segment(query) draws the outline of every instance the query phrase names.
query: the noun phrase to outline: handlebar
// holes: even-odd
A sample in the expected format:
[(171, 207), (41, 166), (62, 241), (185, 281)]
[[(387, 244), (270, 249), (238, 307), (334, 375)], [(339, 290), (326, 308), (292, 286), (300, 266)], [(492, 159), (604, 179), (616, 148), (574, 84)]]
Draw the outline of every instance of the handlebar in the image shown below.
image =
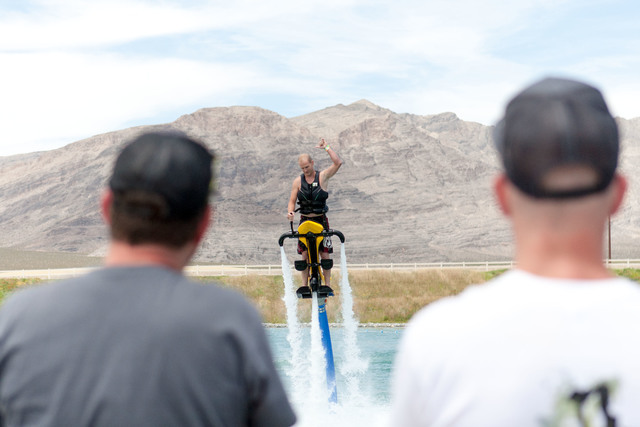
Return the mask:
[(292, 227), (292, 231), (285, 233), (281, 235), (278, 241), (280, 246), (282, 247), (285, 239), (288, 238), (295, 238), (304, 237), (308, 235), (317, 236), (329, 237), (330, 236), (336, 236), (340, 239), (341, 243), (345, 243), (345, 238), (342, 232), (335, 230), (329, 229), (331, 230), (325, 230), (320, 233), (314, 233), (310, 232), (303, 234), (293, 231), (293, 224)]

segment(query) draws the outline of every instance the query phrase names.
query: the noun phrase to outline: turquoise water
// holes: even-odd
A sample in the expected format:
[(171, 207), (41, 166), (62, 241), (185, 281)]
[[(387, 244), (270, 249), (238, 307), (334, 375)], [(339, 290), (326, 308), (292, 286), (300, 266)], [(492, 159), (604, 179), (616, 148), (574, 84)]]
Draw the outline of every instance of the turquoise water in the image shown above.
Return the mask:
[[(359, 351), (359, 358), (364, 364), (363, 368), (358, 372), (356, 385), (353, 384), (353, 373), (345, 373), (343, 368), (352, 362), (348, 352), (342, 351), (346, 348), (344, 328), (337, 326), (330, 329), (335, 365), (338, 396), (338, 405), (330, 405), (325, 401), (314, 399), (309, 394), (313, 389), (311, 382), (319, 382), (326, 387), (326, 378), (323, 372), (308, 372), (308, 382), (302, 381), (293, 372), (291, 347), (287, 339), (288, 328), (268, 328), (267, 332), (272, 349), (275, 363), (299, 418), (298, 426), (310, 426), (330, 425), (334, 427), (359, 425), (376, 426), (384, 426), (387, 422), (390, 400), (390, 380), (393, 363), (399, 340), (403, 333), (403, 328), (358, 328), (356, 335), (357, 347)], [(301, 327), (302, 347), (308, 353), (311, 348), (311, 327)]]
[(287, 327), (269, 329), (268, 333), (276, 365), (298, 417), (297, 427), (314, 427), (318, 426), (347, 427), (357, 426), (380, 427), (389, 425), (390, 393), (391, 372), (402, 329), (390, 328), (361, 328), (353, 309), (353, 296), (349, 280), (344, 243), (340, 245), (340, 265), (341, 271), (340, 292), (338, 298), (330, 298), (330, 304), (339, 304), (342, 323), (330, 328), (337, 393), (337, 402), (333, 399), (334, 383), (328, 384), (328, 378), (333, 378), (330, 362), (325, 356), (323, 334), (326, 329), (319, 324), (321, 303), (314, 292), (310, 302), (312, 315), (310, 324), (302, 324), (298, 318), (298, 305), (306, 303), (298, 300), (290, 265), (283, 247), (280, 248), (282, 264), (284, 293), (283, 299), (287, 314)]

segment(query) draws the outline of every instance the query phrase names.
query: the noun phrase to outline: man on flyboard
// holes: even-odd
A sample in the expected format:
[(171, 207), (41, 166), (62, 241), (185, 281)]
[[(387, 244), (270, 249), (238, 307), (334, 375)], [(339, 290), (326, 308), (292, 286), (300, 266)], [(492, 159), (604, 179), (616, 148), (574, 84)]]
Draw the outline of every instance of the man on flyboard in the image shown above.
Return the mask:
[[(298, 159), (298, 163), (303, 173), (293, 181), (288, 207), (287, 220), (293, 221), (295, 211), (300, 211), (300, 223), (310, 220), (321, 224), (326, 231), (330, 228), (326, 214), (328, 208), (326, 201), (328, 197), (327, 186), (329, 179), (334, 176), (342, 164), (342, 160), (323, 138), (315, 148), (324, 149), (332, 160), (332, 165), (321, 171), (314, 170), (314, 162), (309, 154), (301, 154)], [(326, 236), (320, 244), (319, 250), (321, 259), (328, 259), (333, 251), (330, 238)], [(325, 286), (318, 289), (321, 294), (333, 293), (330, 287), (330, 269), (323, 270)], [(302, 279), (303, 287), (297, 291), (311, 293), (307, 286), (309, 275), (308, 267), (302, 273)], [(302, 259), (307, 260), (307, 249), (303, 242), (298, 241), (298, 253), (302, 255)], [(299, 205), (297, 210), (295, 208), (296, 200)]]

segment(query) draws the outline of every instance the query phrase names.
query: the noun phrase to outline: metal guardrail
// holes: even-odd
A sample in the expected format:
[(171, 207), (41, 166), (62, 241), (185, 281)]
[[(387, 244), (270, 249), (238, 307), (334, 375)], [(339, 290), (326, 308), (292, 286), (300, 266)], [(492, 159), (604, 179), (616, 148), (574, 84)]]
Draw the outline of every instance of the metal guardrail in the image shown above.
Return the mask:
[(507, 261), (489, 262), (483, 261), (473, 262), (465, 261), (463, 262), (443, 262), (421, 263), (375, 263), (353, 264), (348, 265), (349, 270), (383, 270), (406, 271), (412, 271), (426, 269), (463, 269), (486, 270), (486, 271), (512, 268), (516, 264), (512, 261)]
[(640, 259), (619, 259), (617, 260), (611, 259), (607, 260), (603, 260), (607, 268), (615, 269), (634, 268), (640, 268)]
[(86, 274), (96, 268), (61, 268), (59, 269), (38, 269), (8, 270), (0, 271), (0, 278), (38, 278), (48, 280), (54, 280), (75, 277)]
[[(403, 271), (414, 271), (428, 269), (468, 269), (486, 271), (514, 268), (515, 262), (511, 261), (497, 262), (487, 262), (483, 261), (471, 262), (465, 261), (461, 262), (400, 263), (370, 263), (348, 264), (349, 270), (380, 270)], [(189, 276), (232, 276), (255, 275), (282, 275), (281, 265), (193, 265), (185, 268), (185, 274)], [(56, 280), (84, 275), (96, 268), (75, 268), (16, 270), (10, 270), (0, 271), (0, 278), (40, 278), (46, 280)], [(618, 259), (614, 260), (604, 260), (605, 265), (610, 269), (640, 268), (640, 259)], [(340, 271), (340, 267), (336, 264), (333, 271)]]

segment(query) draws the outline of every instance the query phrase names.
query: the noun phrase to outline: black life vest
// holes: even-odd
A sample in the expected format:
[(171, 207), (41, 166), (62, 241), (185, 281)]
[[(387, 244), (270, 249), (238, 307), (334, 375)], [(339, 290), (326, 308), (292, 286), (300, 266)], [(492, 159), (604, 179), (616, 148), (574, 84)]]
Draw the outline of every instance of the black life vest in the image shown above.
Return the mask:
[(299, 206), (298, 210), (304, 215), (313, 213), (316, 214), (322, 214), (328, 211), (328, 206), (325, 204), (328, 197), (328, 192), (322, 189), (319, 182), (320, 173), (315, 170), (315, 179), (311, 184), (307, 183), (304, 174), (301, 175), (301, 185), (298, 193), (297, 202)]

